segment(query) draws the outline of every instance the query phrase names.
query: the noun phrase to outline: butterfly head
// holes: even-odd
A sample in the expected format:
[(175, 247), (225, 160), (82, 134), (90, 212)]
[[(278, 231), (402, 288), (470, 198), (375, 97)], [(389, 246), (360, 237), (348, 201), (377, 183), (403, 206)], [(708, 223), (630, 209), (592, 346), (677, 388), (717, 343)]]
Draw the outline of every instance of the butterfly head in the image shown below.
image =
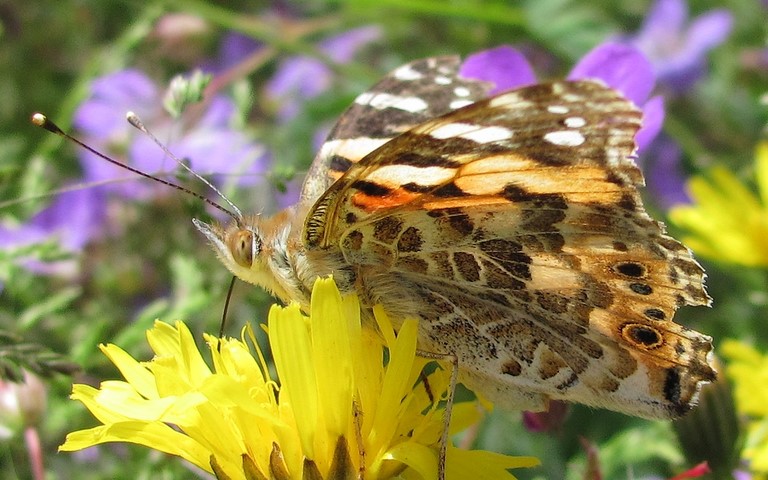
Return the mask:
[(216, 224), (211, 225), (193, 218), (193, 222), (197, 229), (205, 235), (213, 247), (222, 263), (236, 276), (244, 281), (269, 288), (269, 281), (268, 268), (263, 255), (263, 236), (258, 221), (237, 220), (226, 227)]

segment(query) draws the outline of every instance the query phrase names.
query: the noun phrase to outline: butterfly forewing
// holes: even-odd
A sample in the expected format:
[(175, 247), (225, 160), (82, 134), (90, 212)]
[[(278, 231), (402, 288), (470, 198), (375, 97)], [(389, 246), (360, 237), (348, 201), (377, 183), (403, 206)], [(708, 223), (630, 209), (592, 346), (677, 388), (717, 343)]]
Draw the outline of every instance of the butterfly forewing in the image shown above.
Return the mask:
[(366, 92), (358, 96), (333, 128), (320, 151), (313, 162), (302, 189), (302, 201), (313, 202), (324, 192), (348, 169), (366, 155), (398, 135), (421, 123), (470, 104), (484, 97), (492, 85), (481, 81), (461, 78), (458, 73), (461, 60), (456, 56), (446, 56), (419, 60), (402, 66), (392, 72)]
[(580, 81), (536, 85), (484, 100), (425, 122), (390, 140), (357, 162), (317, 201), (305, 224), (304, 241), (310, 253), (338, 250), (356, 275), (364, 301), (383, 304), (395, 317), (420, 316), (422, 348), (458, 354), (464, 380), (493, 400), (523, 408), (542, 408), (548, 398), (560, 398), (648, 417), (672, 417), (683, 413), (693, 402), (701, 382), (715, 378), (708, 359), (711, 349), (708, 338), (670, 321), (678, 306), (707, 304), (702, 271), (685, 247), (664, 234), (663, 227), (644, 212), (636, 187), (643, 178), (631, 159), (642, 114), (628, 101), (600, 83)]

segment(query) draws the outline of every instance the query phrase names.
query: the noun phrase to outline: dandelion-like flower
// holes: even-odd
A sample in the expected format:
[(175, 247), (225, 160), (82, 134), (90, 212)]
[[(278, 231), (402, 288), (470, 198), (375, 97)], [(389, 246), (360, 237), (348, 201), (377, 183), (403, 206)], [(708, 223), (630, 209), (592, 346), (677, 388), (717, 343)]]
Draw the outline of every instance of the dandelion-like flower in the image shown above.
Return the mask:
[(699, 255), (715, 260), (753, 267), (768, 266), (768, 250), (765, 243), (768, 236), (768, 142), (762, 142), (757, 146), (755, 170), (759, 195), (756, 195), (731, 172), (723, 166), (714, 166), (708, 175), (694, 177), (688, 183), (689, 193), (695, 203), (691, 205), (674, 207), (669, 213), (670, 219), (673, 223), (689, 232), (683, 238), (683, 242)]
[[(206, 365), (187, 328), (180, 322), (173, 326), (159, 322), (146, 334), (156, 357), (148, 362), (139, 362), (115, 345), (101, 347), (127, 380), (103, 382), (99, 389), (75, 384), (72, 397), (84, 403), (103, 425), (69, 434), (61, 450), (72, 451), (102, 443), (118, 441), (136, 443), (183, 458), (223, 479), (320, 479), (343, 478), (382, 479), (386, 478), (429, 479), (437, 478), (439, 445), (443, 424), (443, 411), (419, 379), (428, 360), (416, 356), (417, 321), (407, 319), (396, 333), (383, 309), (373, 309), (379, 334), (361, 325), (357, 296), (342, 297), (331, 278), (318, 280), (314, 286), (308, 318), (295, 305), (271, 308), (268, 321), (268, 333), (278, 379), (271, 378), (265, 358), (256, 343), (251, 329), (245, 327), (242, 340), (207, 337), (213, 360), (213, 371)], [(514, 478), (507, 469), (535, 466), (539, 460), (529, 457), (510, 457), (490, 452), (460, 450), (449, 445), (446, 466), (447, 478)], [(465, 427), (479, 416), (475, 402), (455, 404), (452, 429)], [(429, 389), (436, 394), (447, 392), (450, 374), (438, 368), (426, 377)]]

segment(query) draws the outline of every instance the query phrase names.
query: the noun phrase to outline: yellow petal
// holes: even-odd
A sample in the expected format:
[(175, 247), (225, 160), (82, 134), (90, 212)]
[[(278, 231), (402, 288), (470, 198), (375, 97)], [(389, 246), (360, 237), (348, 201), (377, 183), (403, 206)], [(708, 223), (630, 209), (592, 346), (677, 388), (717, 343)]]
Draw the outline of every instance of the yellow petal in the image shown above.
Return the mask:
[[(385, 370), (383, 366), (384, 358), (382, 340), (370, 329), (365, 329), (361, 335), (361, 351), (355, 366), (356, 383), (359, 403), (358, 408), (365, 412), (374, 412), (378, 410), (383, 379)], [(362, 415), (362, 423), (361, 428), (362, 432), (370, 432), (373, 427), (374, 414)]]
[[(419, 443), (413, 442), (403, 442), (388, 450), (383, 460), (393, 460), (406, 465), (412, 469), (425, 480), (437, 478), (438, 469), (436, 452), (431, 448)], [(471, 476), (462, 478), (474, 478)]]
[(75, 432), (68, 434), (65, 443), (58, 448), (62, 451), (74, 451), (94, 445), (109, 442), (127, 442), (146, 446), (165, 453), (179, 456), (187, 460), (205, 470), (210, 471), (208, 450), (200, 446), (200, 444), (188, 436), (166, 425), (158, 423), (134, 422), (123, 422)]
[(143, 398), (129, 385), (124, 382), (114, 381), (106, 381), (101, 384), (98, 390), (86, 385), (77, 384), (73, 386), (72, 399), (81, 401), (96, 418), (103, 423), (112, 423), (129, 420), (158, 421), (173, 405), (176, 399), (170, 398), (148, 400)]
[(159, 398), (154, 377), (150, 370), (133, 358), (123, 350), (115, 345), (109, 345), (100, 345), (101, 350), (119, 370), (121, 374), (132, 387), (141, 395), (146, 398)]
[[(324, 438), (334, 439), (346, 433), (352, 410), (352, 385), (353, 375), (351, 341), (348, 321), (345, 317), (341, 296), (332, 278), (316, 280), (312, 293), (310, 317), (312, 321), (311, 329), (313, 350), (313, 365), (316, 373), (317, 385), (323, 389), (318, 398), (320, 411), (329, 435)], [(330, 454), (336, 443), (322, 446)]]
[(762, 141), (757, 144), (755, 155), (755, 174), (758, 187), (763, 205), (768, 205), (768, 141)]
[(540, 461), (534, 457), (514, 457), (486, 451), (464, 450), (449, 447), (446, 462), (446, 472), (447, 480), (461, 480), (469, 478), (476, 480), (487, 480), (512, 479), (516, 478), (506, 470), (514, 468), (527, 468), (539, 465)]
[(147, 332), (147, 339), (156, 354), (152, 366), (165, 366), (176, 370), (176, 375), (171, 378), (155, 373), (156, 378), (167, 380), (158, 384), (158, 390), (161, 395), (170, 395), (183, 393), (189, 387), (195, 387), (205, 378), (211, 375), (211, 371), (203, 359), (189, 330), (182, 322), (176, 322), (175, 328), (162, 322), (155, 322), (155, 328)]
[(299, 433), (304, 454), (309, 458), (315, 458), (314, 441), (317, 428), (318, 412), (317, 385), (314, 374), (311, 339), (299, 307), (296, 303), (284, 308), (274, 306), (269, 310), (268, 325), (270, 333), (270, 343), (273, 352), (276, 370), (281, 381), (280, 402), (290, 404)]
[[(267, 383), (268, 379), (264, 376), (264, 368), (243, 342), (222, 339), (220, 346), (213, 346), (211, 350), (217, 377), (229, 380), (234, 380), (241, 385), (240, 388), (232, 388), (241, 392), (255, 395), (254, 402), (274, 402), (274, 396), (270, 395), (271, 388)], [(247, 390), (242, 386), (248, 386)]]
[[(411, 319), (403, 322), (394, 344), (390, 346), (390, 362), (387, 366), (382, 385), (381, 394), (369, 438), (370, 444), (374, 449), (374, 455), (379, 454), (390, 443), (398, 424), (391, 419), (397, 418), (405, 406), (402, 402), (410, 388), (409, 380), (416, 352), (416, 342), (417, 320)], [(376, 316), (382, 313), (374, 311)]]

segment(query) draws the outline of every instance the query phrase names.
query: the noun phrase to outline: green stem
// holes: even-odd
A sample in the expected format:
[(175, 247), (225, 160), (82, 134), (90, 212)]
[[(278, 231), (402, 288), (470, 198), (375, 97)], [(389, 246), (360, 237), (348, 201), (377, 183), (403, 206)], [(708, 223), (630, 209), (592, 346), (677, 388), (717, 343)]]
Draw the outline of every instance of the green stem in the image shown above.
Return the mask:
[(373, 7), (389, 10), (394, 9), (405, 10), (412, 13), (425, 14), (436, 16), (454, 18), (506, 25), (524, 26), (525, 18), (522, 8), (514, 8), (502, 3), (494, 4), (480, 4), (474, 2), (470, 4), (451, 4), (445, 1), (419, 0), (356, 0), (338, 3), (346, 3), (354, 6)]
[(688, 127), (685, 122), (673, 115), (667, 115), (665, 119), (664, 126), (665, 131), (678, 143), (686, 154), (696, 162), (707, 161), (711, 156), (710, 152), (702, 145), (695, 132)]
[(244, 34), (260, 41), (276, 50), (276, 57), (285, 54), (304, 55), (319, 59), (337, 73), (344, 76), (365, 76), (374, 77), (374, 73), (354, 63), (346, 64), (338, 64), (326, 54), (317, 47), (302, 38), (326, 32), (338, 31), (342, 20), (335, 17), (331, 17), (309, 21), (299, 21), (291, 22), (286, 20), (271, 22), (266, 22), (256, 14), (247, 15), (224, 8), (206, 1), (196, 0), (164, 0), (166, 5), (178, 10), (197, 15), (223, 28)]

